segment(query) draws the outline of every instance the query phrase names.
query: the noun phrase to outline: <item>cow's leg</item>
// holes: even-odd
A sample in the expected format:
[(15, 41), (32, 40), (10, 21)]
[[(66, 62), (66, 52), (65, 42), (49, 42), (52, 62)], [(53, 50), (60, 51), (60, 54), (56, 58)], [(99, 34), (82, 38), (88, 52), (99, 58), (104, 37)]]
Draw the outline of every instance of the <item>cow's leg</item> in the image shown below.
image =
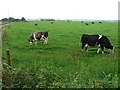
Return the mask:
[(35, 41), (37, 40), (34, 32), (33, 37)]
[(32, 45), (32, 42), (30, 42), (30, 45)]
[(44, 40), (44, 44), (46, 44), (46, 37)]
[(110, 53), (114, 53), (114, 46), (113, 49), (109, 49)]
[(46, 44), (46, 38), (44, 41), (44, 44)]
[(49, 37), (45, 38), (44, 43), (45, 44), (49, 43), (48, 42), (48, 38)]
[(98, 45), (97, 55), (99, 53), (101, 49), (100, 45)]
[(35, 45), (37, 45), (37, 40), (34, 40)]
[(82, 51), (83, 51), (85, 44), (82, 43)]
[(104, 54), (104, 46), (100, 46), (102, 51), (102, 54)]
[(88, 51), (88, 44), (85, 44), (85, 49), (87, 53)]
[(101, 48), (98, 48), (97, 53), (98, 54), (100, 52)]
[(46, 45), (48, 42), (48, 36), (46, 39)]

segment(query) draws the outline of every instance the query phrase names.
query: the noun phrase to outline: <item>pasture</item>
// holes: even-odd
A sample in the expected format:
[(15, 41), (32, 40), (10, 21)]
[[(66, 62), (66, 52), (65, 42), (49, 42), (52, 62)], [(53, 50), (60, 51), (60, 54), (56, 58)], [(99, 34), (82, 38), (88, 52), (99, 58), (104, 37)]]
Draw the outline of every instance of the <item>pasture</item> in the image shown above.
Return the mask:
[[(120, 47), (118, 47), (118, 26), (117, 22), (104, 22), (101, 24), (97, 22), (94, 23), (96, 24), (91, 24), (91, 22), (86, 22), (90, 25), (85, 25), (85, 23), (77, 22), (79, 21), (67, 22), (57, 22), (57, 21), (52, 24), (49, 22), (25, 22), (13, 23), (8, 27), (4, 27), (5, 31), (3, 40), (2, 49), (2, 59), (3, 63), (6, 62), (6, 49), (10, 48), (11, 52), (11, 57), (13, 70), (11, 71), (5, 69), (6, 66), (4, 66), (3, 73), (3, 87), (30, 88), (45, 88), (43, 87), (52, 88), (60, 88), (58, 87), (65, 88), (117, 88), (118, 86), (118, 50)], [(84, 52), (81, 52), (81, 46), (80, 41), (82, 33), (83, 34), (99, 34), (106, 35), (109, 39), (112, 45), (114, 45), (115, 49), (115, 53), (110, 55), (109, 50), (105, 49), (105, 54), (97, 54), (97, 48), (88, 48), (88, 53)], [(38, 45), (32, 44), (34, 45), (30, 46), (28, 40), (31, 33), (36, 31), (48, 31), (49, 34), (48, 43), (47, 45), (44, 45), (42, 41), (38, 41)], [(37, 26), (35, 26), (35, 23), (37, 23)]]

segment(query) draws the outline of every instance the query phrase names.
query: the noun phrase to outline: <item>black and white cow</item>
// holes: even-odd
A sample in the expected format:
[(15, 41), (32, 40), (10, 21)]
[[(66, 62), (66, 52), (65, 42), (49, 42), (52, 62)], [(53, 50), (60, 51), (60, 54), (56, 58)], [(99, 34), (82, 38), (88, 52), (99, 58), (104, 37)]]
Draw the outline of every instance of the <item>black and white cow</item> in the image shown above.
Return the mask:
[(37, 43), (37, 41), (40, 40), (44, 40), (44, 44), (47, 44), (48, 42), (48, 32), (35, 32), (31, 34), (29, 40), (29, 41), (30, 44), (31, 46), (34, 41), (36, 45)]
[(99, 53), (101, 49), (102, 53), (104, 53), (104, 48), (105, 48), (109, 49), (112, 54), (114, 52), (114, 48), (111, 44), (109, 40), (106, 36), (102, 35), (93, 35), (83, 34), (81, 38), (82, 48), (82, 52), (85, 46), (85, 51), (86, 49), (88, 53), (88, 46), (94, 46), (92, 47), (97, 46), (98, 48), (97, 53)]

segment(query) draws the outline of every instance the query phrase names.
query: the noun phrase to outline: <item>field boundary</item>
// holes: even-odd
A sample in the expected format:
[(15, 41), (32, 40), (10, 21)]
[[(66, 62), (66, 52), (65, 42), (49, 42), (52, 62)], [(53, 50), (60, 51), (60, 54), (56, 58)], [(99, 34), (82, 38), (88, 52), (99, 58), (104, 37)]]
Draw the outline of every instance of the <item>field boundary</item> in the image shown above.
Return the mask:
[(2, 86), (2, 60), (1, 62), (2, 58), (2, 23), (0, 21), (0, 90)]
[(2, 33), (2, 40), (3, 38), (4, 32), (4, 28), (2, 27), (9, 26), (9, 24), (0, 24), (0, 28), (1, 28), (0, 32)]
[(0, 90), (2, 87), (2, 67), (3, 69), (2, 64), (2, 41), (4, 33), (4, 31), (3, 27), (10, 25), (8, 24), (2, 24), (2, 22), (0, 22)]

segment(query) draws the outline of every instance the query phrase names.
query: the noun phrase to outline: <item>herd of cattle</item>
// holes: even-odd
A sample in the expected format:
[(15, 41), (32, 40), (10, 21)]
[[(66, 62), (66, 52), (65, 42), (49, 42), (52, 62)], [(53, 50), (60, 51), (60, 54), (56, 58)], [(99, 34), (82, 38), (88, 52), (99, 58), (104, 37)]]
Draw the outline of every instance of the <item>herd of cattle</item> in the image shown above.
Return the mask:
[[(100, 50), (103, 54), (104, 52), (104, 48), (105, 48), (109, 49), (111, 53), (114, 53), (114, 46), (112, 46), (109, 40), (106, 36), (102, 35), (93, 35), (83, 34), (81, 37), (81, 41), (80, 42), (82, 46), (82, 52), (85, 47), (85, 49), (88, 53), (88, 46), (93, 47), (98, 47), (97, 53), (100, 53)], [(30, 45), (32, 45), (33, 41), (36, 45), (38, 40), (43, 40), (45, 45), (46, 44), (48, 43), (48, 32), (34, 32), (30, 35), (29, 40)], [(35, 24), (36, 26), (38, 25), (36, 24)], [(103, 22), (98, 22), (101, 23)]]
[[(102, 22), (100, 20), (98, 23), (102, 24)], [(88, 26), (90, 24), (86, 23), (84, 24)], [(95, 22), (90, 22), (93, 24), (95, 24)], [(82, 20), (81, 23), (84, 23)]]

